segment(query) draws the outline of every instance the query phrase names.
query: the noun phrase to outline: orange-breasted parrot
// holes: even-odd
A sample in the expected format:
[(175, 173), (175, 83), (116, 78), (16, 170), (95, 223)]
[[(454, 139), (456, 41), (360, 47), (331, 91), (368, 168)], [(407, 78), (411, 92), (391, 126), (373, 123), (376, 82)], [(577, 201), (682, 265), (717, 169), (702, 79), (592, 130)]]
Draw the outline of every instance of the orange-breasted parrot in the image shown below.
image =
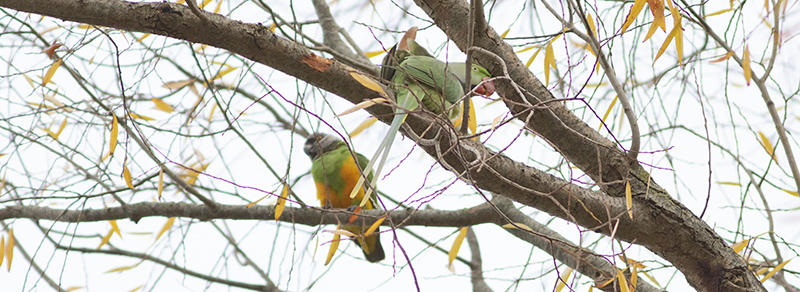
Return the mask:
[[(456, 105), (465, 94), (464, 85), (468, 83), (473, 88), (471, 95), (490, 95), (494, 93), (495, 88), (488, 71), (484, 68), (476, 64), (471, 64), (470, 81), (465, 80), (466, 63), (446, 63), (436, 59), (414, 41), (416, 33), (416, 26), (408, 31), (401, 41), (388, 52), (382, 63), (381, 78), (391, 80), (398, 106), (395, 111), (395, 116), (390, 128), (367, 168), (371, 168), (373, 163), (378, 161), (378, 165), (375, 169), (375, 179), (379, 176), (397, 132), (409, 112), (415, 110), (421, 102), (425, 108), (437, 114), (445, 113), (450, 120), (457, 118), (462, 108)], [(359, 181), (359, 186), (364, 182)]]
[[(350, 195), (362, 174), (367, 172), (369, 161), (365, 156), (356, 153), (355, 158), (345, 142), (333, 136), (320, 133), (314, 133), (305, 142), (304, 151), (312, 160), (311, 172), (317, 189), (317, 196), (323, 208), (345, 208), (352, 209), (360, 205), (361, 201), (365, 199), (365, 187), (359, 187), (355, 197), (351, 199)], [(385, 254), (379, 239), (380, 233), (376, 230), (368, 237), (357, 237), (354, 241), (362, 250), (367, 260), (374, 263), (385, 259)], [(355, 234), (363, 234), (370, 226), (344, 225), (345, 229)], [(372, 209), (377, 207), (376, 195), (372, 192), (371, 199), (365, 203), (363, 209)], [(372, 181), (373, 174), (369, 170), (367, 180)]]

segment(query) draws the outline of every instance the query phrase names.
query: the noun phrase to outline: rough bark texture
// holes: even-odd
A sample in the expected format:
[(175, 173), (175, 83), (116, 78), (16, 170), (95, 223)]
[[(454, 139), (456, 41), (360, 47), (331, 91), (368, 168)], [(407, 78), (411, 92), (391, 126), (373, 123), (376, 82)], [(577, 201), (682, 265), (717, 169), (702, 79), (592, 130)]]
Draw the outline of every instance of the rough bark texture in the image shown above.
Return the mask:
[[(635, 161), (628, 161), (624, 152), (615, 144), (592, 130), (559, 102), (553, 102), (553, 96), (527, 69), (491, 27), (475, 32), (473, 44), (500, 56), (508, 68), (509, 76), (527, 94), (520, 96), (510, 82), (497, 80), (498, 91), (511, 111), (533, 131), (548, 141), (575, 165), (579, 167), (601, 186), (604, 193), (590, 191), (494, 152), (470, 139), (460, 139), (444, 118), (415, 113), (406, 122), (403, 133), (414, 139), (422, 148), (465, 181), (483, 190), (490, 191), (604, 234), (610, 235), (616, 226), (616, 238), (644, 246), (674, 264), (686, 277), (689, 283), (701, 291), (765, 291), (743, 260), (706, 224), (649, 179), (647, 172)], [(113, 0), (0, 0), (0, 6), (77, 22), (81, 22), (133, 31), (147, 32), (223, 48), (296, 77), (355, 103), (378, 95), (351, 78), (348, 72), (354, 69), (336, 61), (320, 67), (321, 60), (303, 46), (274, 34), (261, 24), (246, 24), (207, 12), (208, 22), (203, 21), (192, 13), (187, 7), (171, 3), (132, 3)], [(417, 2), (434, 20), (436, 24), (460, 46), (464, 45), (467, 33), (467, 7), (463, 0), (431, 1)], [(477, 53), (479, 61), (496, 76), (503, 75), (501, 61)], [(634, 221), (627, 216), (624, 194), (624, 182), (630, 182), (634, 196), (633, 211)], [(391, 121), (390, 108), (375, 106), (368, 110), (384, 122)]]

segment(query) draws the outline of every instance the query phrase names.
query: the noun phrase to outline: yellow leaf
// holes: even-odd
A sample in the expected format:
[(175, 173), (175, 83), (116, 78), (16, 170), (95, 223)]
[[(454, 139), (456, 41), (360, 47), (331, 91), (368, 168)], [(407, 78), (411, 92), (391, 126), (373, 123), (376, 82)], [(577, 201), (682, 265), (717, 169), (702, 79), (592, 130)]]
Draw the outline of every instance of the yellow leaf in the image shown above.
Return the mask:
[(717, 184), (722, 185), (741, 186), (741, 184), (736, 182), (717, 182)]
[(277, 26), (276, 23), (272, 23), (269, 28), (270, 31), (274, 33), (276, 29)]
[(286, 203), (286, 199), (288, 196), (289, 192), (289, 188), (288, 184), (284, 184), (284, 186), (280, 196), (278, 199), (275, 209), (275, 213), (274, 216), (275, 220), (279, 219), (285, 207)]
[(141, 42), (152, 34), (149, 33), (146, 33), (140, 37), (136, 39), (139, 42)]
[(619, 282), (620, 290), (622, 292), (628, 292), (630, 291), (629, 286), (627, 280), (624, 275), (623, 276), (622, 270), (617, 269), (617, 277)]
[(148, 121), (153, 121), (156, 119), (147, 116), (139, 115), (135, 113), (131, 112), (130, 114), (129, 112), (129, 117), (133, 119), (138, 119)]
[[(799, 192), (787, 190), (785, 189), (781, 189), (785, 192), (791, 195), (796, 197), (800, 197), (800, 195), (797, 193)], [(2, 189), (1, 187), (0, 189)]]
[(387, 217), (381, 217), (369, 227), (363, 236), (366, 237), (371, 235), (382, 223), (386, 218)]
[(762, 146), (775, 162), (778, 163), (777, 156), (775, 155), (773, 146), (769, 140), (763, 133), (763, 132), (759, 131), (758, 133), (760, 138), (760, 141)]
[(516, 53), (520, 53), (525, 52), (532, 49), (536, 48), (541, 49), (541, 47), (537, 45), (534, 45), (527, 47), (521, 50), (516, 52)]
[(598, 288), (602, 288), (606, 286), (614, 281), (614, 279), (612, 276), (610, 279), (603, 283), (593, 286), (594, 287)]
[(249, 208), (257, 204), (257, 203), (270, 196), (270, 194), (267, 194), (259, 199), (250, 203), (246, 205), (246, 208)]
[(102, 238), (101, 242), (97, 248), (98, 250), (107, 243), (108, 243), (110, 239), (114, 232), (113, 230), (109, 230), (107, 234)]
[(742, 59), (742, 65), (744, 72), (744, 76), (746, 80), (746, 83), (749, 87), (750, 83), (752, 74), (750, 67), (750, 63), (749, 50), (748, 46), (745, 46), (745, 47)]
[(11, 262), (14, 258), (14, 228), (9, 228), (8, 231), (8, 241), (6, 241), (6, 263), (8, 263), (8, 270), (11, 271)]
[(119, 132), (118, 125), (118, 121), (116, 115), (112, 114), (112, 125), (109, 143), (109, 151), (108, 156), (110, 156), (114, 154), (115, 148), (117, 144), (118, 130)]
[(159, 173), (158, 192), (158, 198), (160, 202), (162, 194), (163, 188), (163, 169), (160, 169)]
[(213, 80), (217, 80), (221, 78), (231, 72), (239, 68), (235, 67), (225, 64), (225, 69), (219, 71), (215, 77), (214, 76)]
[(373, 57), (378, 56), (386, 52), (385, 50), (378, 50), (380, 51), (367, 52), (365, 53), (368, 58), (372, 58)]
[(201, 8), (201, 9), (208, 5), (212, 0), (205, 0), (201, 3), (203, 4), (198, 3), (199, 8)]
[(512, 229), (510, 228), (517, 229), (521, 229), (529, 231), (533, 231), (530, 227), (524, 224), (515, 222), (512, 224), (513, 223), (509, 223), (501, 226), (504, 228), (507, 228)]
[(554, 291), (556, 292), (560, 292), (565, 286), (567, 282), (568, 282), (572, 272), (573, 272), (573, 268), (567, 267), (565, 271), (561, 273), (558, 277), (558, 283)]
[(61, 108), (68, 112), (72, 112), (74, 110), (70, 107), (68, 107), (63, 103), (57, 99), (53, 96), (48, 94), (43, 94), (43, 98), (48, 101), (54, 104), (56, 107)]
[(357, 235), (347, 230), (341, 229), (338, 228), (338, 226), (336, 230), (325, 230), (322, 232), (326, 232), (338, 235), (342, 235), (350, 237), (354, 237)]
[(125, 162), (123, 165), (123, 177), (125, 181), (127, 186), (131, 189), (135, 189), (135, 187), (133, 184), (132, 177), (131, 173), (126, 164)]
[[(533, 54), (529, 60), (528, 58), (528, 62), (525, 63), (525, 67), (528, 68), (530, 68), (533, 63), (533, 61), (542, 49), (542, 47), (537, 48), (535, 53), (534, 51)], [(529, 49), (524, 49), (526, 50), (519, 51), (522, 52), (526, 51)], [(532, 48), (537, 47), (535, 46), (531, 47), (529, 48)]]
[(454, 242), (451, 249), (448, 254), (449, 259), (448, 264), (448, 266), (452, 267), (452, 263), (455, 258), (456, 258), (462, 243), (467, 234), (468, 227), (462, 227), (459, 232), (459, 233)]
[(626, 187), (625, 191), (626, 199), (626, 205), (628, 212), (629, 217), (633, 220), (632, 203), (632, 198), (631, 187), (630, 182), (626, 182)]
[[(662, 28), (662, 31), (665, 31), (665, 20), (663, 2), (659, 0), (652, 1), (648, 1), (650, 9), (655, 19), (653, 20), (646, 36), (645, 37), (643, 42), (647, 41), (655, 32), (658, 28)], [(656, 3), (659, 5), (652, 5)]]
[[(587, 13), (587, 23), (590, 29), (593, 36), (595, 36), (596, 40), (598, 37), (598, 36), (592, 15), (589, 13)], [(589, 47), (591, 51), (591, 46), (589, 46)]]
[(90, 29), (95, 28), (100, 29), (98, 28), (103, 28), (103, 26), (98, 26), (87, 24), (79, 24), (77, 27), (81, 29)]
[(156, 241), (172, 226), (174, 222), (176, 217), (170, 217), (164, 225), (159, 232), (157, 236)]
[(200, 45), (197, 49), (195, 49), (196, 52), (201, 53), (203, 52), (208, 45), (204, 44)]
[(656, 286), (661, 287), (657, 280), (651, 275), (648, 273), (644, 271), (641, 272), (650, 280), (650, 281), (656, 285)]
[(676, 28), (673, 28), (665, 40), (658, 52), (656, 57), (653, 62), (653, 64), (657, 61), (660, 56), (665, 52), (674, 37), (675, 37), (676, 33)]
[(63, 59), (58, 59), (52, 64), (42, 79), (42, 83), (41, 86), (45, 86), (51, 79), (57, 70), (63, 62)]
[(217, 5), (213, 11), (213, 13), (218, 14), (221, 9), (221, 6), (223, 2), (222, 0), (219, 0)]
[[(340, 236), (339, 234), (335, 234), (333, 239), (331, 242), (328, 254), (327, 253), (327, 258), (324, 265), (327, 266), (330, 262), (337, 249), (340, 242)], [(339, 228), (339, 226), (337, 226), (337, 231)]]
[(729, 9), (724, 9), (716, 12), (705, 15), (704, 18), (708, 18), (709, 17), (723, 14), (735, 10), (732, 8), (727, 8)]
[(106, 274), (110, 273), (119, 272), (117, 273), (122, 272), (136, 267), (142, 262), (129, 266), (126, 266), (114, 268), (109, 270), (105, 272)]
[(29, 84), (32, 88), (36, 89), (36, 87), (33, 83), (33, 80), (29, 77), (27, 75), (23, 74), (23, 76), (25, 79)]
[(356, 127), (350, 134), (350, 138), (352, 138), (358, 135), (366, 129), (373, 125), (377, 120), (378, 119), (374, 117), (370, 117)]
[(84, 287), (82, 286), (72, 286), (65, 289), (68, 292), (75, 291), (80, 289), (84, 289)]
[(509, 28), (501, 34), (500, 38), (503, 39), (507, 36), (510, 31), (510, 28)]
[(761, 278), (761, 283), (763, 283), (770, 278), (776, 273), (782, 269), (791, 259), (789, 259), (778, 265), (771, 271), (762, 279)]
[(375, 91), (379, 93), (383, 96), (386, 96), (386, 94), (382, 87), (377, 83), (370, 78), (355, 71), (350, 71), (349, 73), (352, 77), (354, 79), (358, 82), (363, 86), (371, 90)]
[(3, 261), (5, 253), (5, 236), (1, 236), (3, 237), (0, 237), (0, 266), (2, 266)]
[(113, 231), (118, 234), (119, 237), (122, 238), (121, 233), (121, 232), (116, 221), (117, 220), (110, 220), (109, 222), (112, 227), (112, 231)]
[(749, 239), (745, 239), (732, 245), (731, 246), (732, 249), (737, 253), (741, 252), (748, 244), (749, 243)]
[(208, 119), (208, 121), (212, 121), (215, 111), (218, 106), (219, 105), (215, 102), (214, 102), (209, 114)]
[(188, 79), (190, 80), (174, 81), (167, 82), (163, 84), (162, 83), (162, 87), (165, 88), (172, 90), (178, 90), (196, 81), (195, 79)]
[(673, 30), (675, 33), (674, 35), (676, 51), (677, 51), (678, 63), (682, 65), (683, 49), (683, 31), (681, 23), (682, 17), (679, 10), (673, 6), (670, 0), (670, 10), (674, 20), (674, 25)]
[(624, 34), (628, 27), (630, 26), (641, 11), (646, 3), (647, 3), (647, 0), (636, 0), (629, 13), (626, 18), (626, 20), (621, 29), (621, 33), (619, 34)]
[(494, 131), (497, 125), (501, 120), (505, 114), (502, 114), (493, 119), (491, 126), (491, 130)]
[(638, 276), (637, 267), (635, 266), (632, 267), (631, 279), (630, 283), (633, 291), (634, 290), (635, 292), (635, 288), (638, 280)]
[(367, 108), (373, 105), (380, 103), (384, 103), (388, 102), (388, 100), (384, 98), (375, 98), (371, 99), (365, 100), (346, 110), (336, 115), (335, 117), (340, 117), (357, 111), (361, 109)]
[(152, 102), (156, 105), (156, 108), (160, 110), (168, 113), (172, 113), (174, 110), (172, 106), (164, 102), (162, 99), (158, 98), (151, 98)]
[(602, 128), (605, 123), (606, 120), (618, 99), (618, 96), (614, 96), (616, 97), (612, 100), (612, 102), (608, 108), (601, 121), (601, 123), (597, 131), (599, 132)]
[(141, 285), (137, 287), (127, 292), (134, 292), (139, 290), (145, 285)]
[[(470, 99), (470, 114), (468, 124), (468, 128), (473, 135), (477, 132), (477, 128), (475, 108), (474, 104), (473, 99)], [(463, 119), (463, 115), (464, 111), (463, 108), (462, 108), (457, 119), (453, 121), (454, 127), (455, 128), (456, 128), (460, 127)]]
[(724, 55), (718, 58), (711, 61), (709, 62), (711, 63), (715, 63), (724, 61), (728, 59), (736, 53), (733, 51), (729, 51)]
[(547, 44), (546, 48), (544, 64), (544, 72), (546, 81), (545, 84), (549, 84), (550, 67), (554, 68), (555, 70), (555, 64), (554, 51), (552, 45), (552, 41)]

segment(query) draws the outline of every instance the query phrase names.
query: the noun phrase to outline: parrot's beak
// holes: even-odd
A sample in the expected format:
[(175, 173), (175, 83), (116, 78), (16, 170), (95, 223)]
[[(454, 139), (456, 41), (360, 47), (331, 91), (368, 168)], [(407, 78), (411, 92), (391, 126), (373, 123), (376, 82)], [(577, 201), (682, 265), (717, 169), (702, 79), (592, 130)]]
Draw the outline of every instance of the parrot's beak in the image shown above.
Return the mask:
[(495, 87), (493, 83), (493, 81), (489, 81), (491, 77), (484, 77), (481, 79), (482, 83), (474, 90), (477, 95), (491, 96), (495, 91)]

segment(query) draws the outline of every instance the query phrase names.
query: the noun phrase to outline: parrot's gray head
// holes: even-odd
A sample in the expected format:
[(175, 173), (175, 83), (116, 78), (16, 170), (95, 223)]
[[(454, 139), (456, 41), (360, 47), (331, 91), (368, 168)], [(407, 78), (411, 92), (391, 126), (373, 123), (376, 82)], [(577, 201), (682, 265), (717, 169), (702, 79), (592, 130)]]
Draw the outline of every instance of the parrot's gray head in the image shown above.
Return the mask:
[(344, 142), (335, 137), (327, 134), (321, 133), (314, 133), (307, 139), (304, 145), (304, 151), (313, 161), (320, 157), (325, 153), (336, 149)]

